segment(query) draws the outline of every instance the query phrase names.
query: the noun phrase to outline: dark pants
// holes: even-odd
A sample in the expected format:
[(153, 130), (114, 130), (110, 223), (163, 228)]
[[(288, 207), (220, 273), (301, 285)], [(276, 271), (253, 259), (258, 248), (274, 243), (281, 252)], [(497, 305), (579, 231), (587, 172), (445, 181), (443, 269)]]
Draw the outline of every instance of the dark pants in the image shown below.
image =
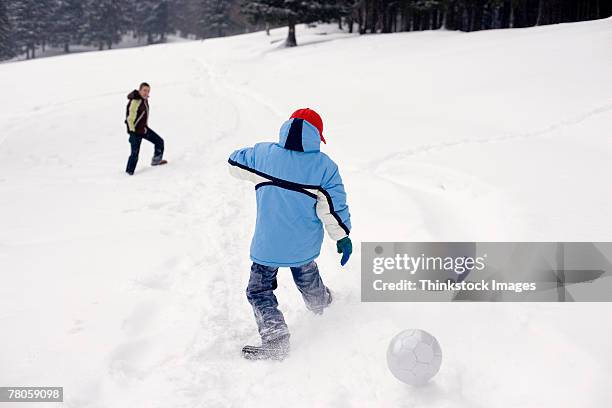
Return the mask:
[[(277, 278), (278, 267), (271, 267), (253, 263), (251, 269), (250, 278), (246, 292), (248, 300), (252, 306), (260, 335), (264, 343), (289, 334), (284, 318), (278, 307), (277, 299), (273, 292), (277, 287)], [(322, 281), (315, 261), (301, 266), (290, 268), (296, 285), (301, 293), (307, 308), (317, 314), (321, 314), (331, 301), (331, 297), (329, 291)]]
[(158, 163), (162, 160), (164, 149), (164, 140), (156, 133), (152, 129), (148, 128), (146, 134), (142, 134), (130, 133), (129, 140), (131, 147), (131, 153), (129, 157), (126, 169), (126, 172), (133, 173), (136, 167), (138, 161), (140, 148), (142, 140), (142, 138), (154, 144), (154, 155), (152, 160), (152, 164)]

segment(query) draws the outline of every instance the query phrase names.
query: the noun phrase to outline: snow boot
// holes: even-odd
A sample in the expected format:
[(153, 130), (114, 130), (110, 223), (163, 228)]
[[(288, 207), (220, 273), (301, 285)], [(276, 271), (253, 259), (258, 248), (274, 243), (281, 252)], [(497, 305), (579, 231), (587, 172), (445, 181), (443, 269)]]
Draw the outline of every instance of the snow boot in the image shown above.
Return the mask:
[(271, 341), (263, 342), (261, 346), (253, 346), (247, 345), (243, 347), (242, 354), (245, 359), (252, 360), (276, 360), (281, 361), (288, 356), (290, 348), (289, 339), (290, 336), (287, 334)]
[(167, 160), (162, 159), (160, 160), (153, 160), (151, 163), (152, 166), (164, 165), (168, 163)]

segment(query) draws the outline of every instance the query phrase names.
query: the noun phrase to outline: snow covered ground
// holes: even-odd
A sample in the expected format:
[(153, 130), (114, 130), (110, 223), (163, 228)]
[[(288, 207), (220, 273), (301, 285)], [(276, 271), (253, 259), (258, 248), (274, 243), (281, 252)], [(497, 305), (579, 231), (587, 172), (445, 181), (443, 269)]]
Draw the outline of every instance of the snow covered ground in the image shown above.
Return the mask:
[[(300, 48), (279, 48), (285, 29), (221, 39), (55, 57), (0, 65), (0, 385), (64, 385), (66, 407), (264, 407), (283, 406), (508, 408), (577, 407), (612, 407), (611, 304), (361, 304), (358, 242), (382, 240), (612, 241), (610, 173), (612, 169), (612, 19), (597, 21), (522, 29), (462, 33), (442, 31), (354, 37), (326, 27), (299, 30)], [(255, 213), (253, 186), (230, 179), (225, 164), (231, 150), (263, 140), (275, 140), (280, 123), (297, 107), (316, 107), (325, 119), (328, 144), (324, 148), (339, 164), (348, 190), (357, 250), (347, 268), (341, 269), (333, 241), (326, 240), (319, 263), (324, 279), (336, 293), (335, 304), (321, 317), (313, 317), (305, 309), (288, 273), (281, 272), (277, 294), (293, 335), (293, 356), (282, 363), (244, 361), (238, 352), (244, 343), (257, 343), (256, 328), (244, 293), (249, 271), (248, 249)], [(428, 330), (439, 338), (444, 354), (442, 370), (430, 386), (418, 390), (400, 383), (386, 369), (385, 350), (392, 335), (411, 326)], [(144, 79), (152, 84), (150, 126), (166, 139), (168, 167), (147, 167), (153, 149), (145, 142), (136, 176), (129, 178), (123, 172), (129, 149), (123, 123), (126, 94)]]

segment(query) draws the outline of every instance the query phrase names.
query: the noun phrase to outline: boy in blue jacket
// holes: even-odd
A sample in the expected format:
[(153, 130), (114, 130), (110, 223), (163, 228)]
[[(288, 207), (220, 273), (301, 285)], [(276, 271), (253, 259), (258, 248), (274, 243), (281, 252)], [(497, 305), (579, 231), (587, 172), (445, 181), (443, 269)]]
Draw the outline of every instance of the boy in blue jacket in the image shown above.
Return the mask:
[(255, 232), (251, 243), (250, 256), (253, 262), (246, 294), (249, 302), (252, 306), (262, 342), (261, 346), (245, 346), (241, 352), (246, 359), (284, 359), (289, 353), (289, 332), (273, 291), (278, 287), (276, 278), (279, 267), (290, 267), (295, 283), (302, 295), (308, 309), (320, 315), (332, 300), (331, 292), (322, 282), (315, 259), (319, 256), (324, 234), (323, 224), (329, 236), (337, 242), (337, 252), (342, 254), (341, 265), (345, 265), (352, 252), (352, 244), (349, 236), (351, 225), (345, 190), (336, 164), (325, 154), (320, 151), (320, 141), (324, 142), (322, 119), (315, 111), (307, 108), (298, 110), (281, 126), (279, 143), (265, 142), (233, 152), (228, 160), (231, 174), (237, 178), (254, 182), (256, 191), (257, 211)]

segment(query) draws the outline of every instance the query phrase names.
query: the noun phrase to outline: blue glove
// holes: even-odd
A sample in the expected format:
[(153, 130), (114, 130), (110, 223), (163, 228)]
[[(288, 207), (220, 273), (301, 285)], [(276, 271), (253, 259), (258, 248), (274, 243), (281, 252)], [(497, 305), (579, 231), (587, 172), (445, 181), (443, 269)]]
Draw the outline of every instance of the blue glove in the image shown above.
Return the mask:
[(349, 237), (347, 236), (338, 241), (337, 242), (337, 252), (343, 254), (340, 262), (341, 266), (344, 266), (348, 261), (352, 253), (352, 243)]

